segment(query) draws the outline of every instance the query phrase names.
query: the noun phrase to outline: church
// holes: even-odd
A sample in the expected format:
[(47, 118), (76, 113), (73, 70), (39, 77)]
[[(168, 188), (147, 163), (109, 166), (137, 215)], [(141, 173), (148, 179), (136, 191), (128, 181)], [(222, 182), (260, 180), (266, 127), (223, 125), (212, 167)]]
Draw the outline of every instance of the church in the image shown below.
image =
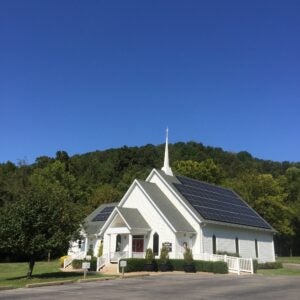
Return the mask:
[(186, 177), (174, 175), (169, 165), (168, 136), (167, 132), (165, 148), (164, 164), (161, 170), (153, 169), (145, 181), (135, 179), (119, 203), (111, 203), (102, 205), (86, 218), (82, 228), (83, 239), (72, 243), (68, 254), (75, 258), (84, 258), (88, 251), (98, 257), (99, 246), (102, 246), (102, 263), (117, 262), (121, 258), (143, 258), (147, 248), (151, 248), (157, 258), (163, 245), (169, 249), (169, 258), (182, 259), (186, 247), (192, 249), (194, 259), (204, 259), (206, 255), (222, 253), (234, 253), (242, 257), (256, 259), (261, 262), (274, 262), (275, 258), (273, 237), (275, 230), (235, 192), (229, 189)]

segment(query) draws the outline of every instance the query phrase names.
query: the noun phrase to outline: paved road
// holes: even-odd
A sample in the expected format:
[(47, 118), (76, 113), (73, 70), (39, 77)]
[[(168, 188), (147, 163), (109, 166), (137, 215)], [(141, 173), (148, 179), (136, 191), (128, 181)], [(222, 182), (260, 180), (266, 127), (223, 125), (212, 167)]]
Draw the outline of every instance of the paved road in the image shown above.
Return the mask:
[(257, 300), (262, 299), (267, 300), (269, 299), (300, 300), (300, 277), (278, 277), (267, 277), (258, 275), (252, 276), (214, 275), (197, 275), (182, 274), (180, 275), (161, 275), (127, 279), (120, 279), (101, 282), (74, 284), (69, 285), (27, 289), (9, 290), (0, 292), (0, 299), (38, 299), (42, 300), (67, 299), (99, 299), (103, 300), (112, 299), (128, 299), (132, 300), (143, 299), (169, 300), (174, 299), (220, 299), (225, 300), (230, 299)]

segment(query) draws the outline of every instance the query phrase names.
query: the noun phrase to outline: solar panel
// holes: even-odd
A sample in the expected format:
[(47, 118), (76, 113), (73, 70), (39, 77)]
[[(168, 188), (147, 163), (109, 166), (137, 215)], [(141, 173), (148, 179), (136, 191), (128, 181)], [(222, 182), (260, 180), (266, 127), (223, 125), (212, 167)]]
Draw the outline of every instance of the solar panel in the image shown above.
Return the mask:
[(113, 206), (109, 207), (106, 207), (95, 216), (92, 220), (92, 222), (101, 221), (106, 221), (115, 207)]
[(271, 229), (270, 225), (243, 201), (231, 190), (206, 183), (184, 177), (179, 176), (177, 177), (181, 184), (174, 183), (174, 185), (177, 189), (189, 202), (204, 219), (236, 224), (249, 226), (263, 228)]

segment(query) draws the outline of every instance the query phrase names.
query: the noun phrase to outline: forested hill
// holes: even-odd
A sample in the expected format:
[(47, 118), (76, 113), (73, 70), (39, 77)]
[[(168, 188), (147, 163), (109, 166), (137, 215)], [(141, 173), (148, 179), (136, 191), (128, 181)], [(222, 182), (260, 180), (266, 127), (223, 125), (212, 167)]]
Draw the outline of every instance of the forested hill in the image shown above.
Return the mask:
[[(201, 143), (192, 142), (184, 143), (169, 144), (170, 161), (174, 173), (183, 175), (232, 188), (237, 192), (269, 222), (278, 231), (277, 238), (277, 250), (281, 255), (291, 251), (299, 255), (300, 243), (300, 163), (278, 162), (254, 158), (250, 153), (244, 151), (237, 153), (228, 152), (221, 149), (202, 145)], [(125, 147), (92, 152), (80, 155), (69, 156), (65, 151), (58, 151), (55, 157), (40, 156), (32, 165), (21, 164), (17, 165), (9, 162), (0, 165), (0, 207), (18, 201), (32, 183), (32, 177), (37, 174), (50, 181), (61, 184), (69, 192), (68, 200), (74, 202), (82, 213), (82, 217), (89, 213), (101, 203), (119, 200), (135, 178), (145, 179), (152, 168), (161, 168), (163, 163), (164, 145), (147, 145), (140, 147)]]

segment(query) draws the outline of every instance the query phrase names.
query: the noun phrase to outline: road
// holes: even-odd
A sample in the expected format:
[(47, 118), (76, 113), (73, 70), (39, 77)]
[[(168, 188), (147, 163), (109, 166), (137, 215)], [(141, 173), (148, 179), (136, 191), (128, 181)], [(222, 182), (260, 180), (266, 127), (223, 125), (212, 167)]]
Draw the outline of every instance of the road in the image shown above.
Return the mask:
[(41, 300), (66, 299), (66, 300), (73, 299), (104, 299), (127, 299), (134, 300), (141, 299), (145, 300), (150, 299), (164, 300), (179, 299), (220, 299), (225, 300), (230, 299), (257, 300), (262, 299), (267, 300), (269, 299), (300, 300), (300, 277), (292, 276), (278, 276), (270, 277), (258, 275), (248, 276), (222, 275), (177, 274), (175, 275), (160, 275), (143, 277), (112, 280), (99, 282), (95, 282), (36, 288), (26, 288), (14, 290), (0, 291), (0, 299), (37, 299)]

